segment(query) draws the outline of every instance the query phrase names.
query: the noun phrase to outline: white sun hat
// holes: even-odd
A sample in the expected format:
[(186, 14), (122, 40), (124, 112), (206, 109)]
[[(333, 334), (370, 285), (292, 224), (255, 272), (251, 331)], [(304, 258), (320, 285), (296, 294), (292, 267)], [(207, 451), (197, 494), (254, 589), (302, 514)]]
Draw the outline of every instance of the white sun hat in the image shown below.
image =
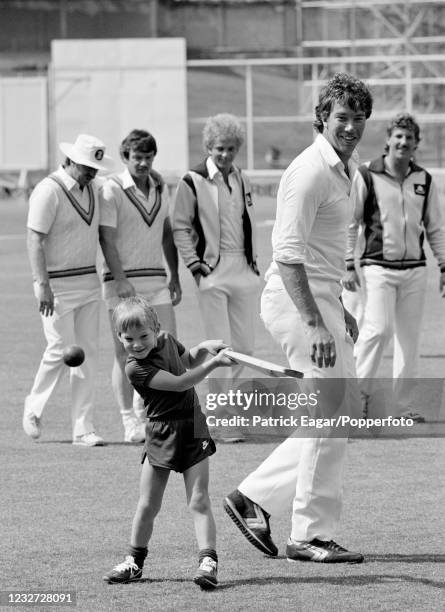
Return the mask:
[(63, 142), (58, 145), (63, 154), (75, 163), (90, 167), (99, 170), (110, 170), (110, 166), (106, 163), (112, 161), (111, 157), (105, 155), (105, 146), (103, 142), (92, 136), (84, 134), (80, 134), (77, 138), (74, 144)]

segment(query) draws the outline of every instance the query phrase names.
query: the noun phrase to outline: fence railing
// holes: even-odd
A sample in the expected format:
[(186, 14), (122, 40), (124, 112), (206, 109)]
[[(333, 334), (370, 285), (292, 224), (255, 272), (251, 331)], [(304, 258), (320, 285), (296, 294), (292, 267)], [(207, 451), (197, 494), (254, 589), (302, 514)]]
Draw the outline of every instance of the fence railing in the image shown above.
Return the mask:
[[(277, 175), (297, 153), (310, 143), (313, 136), (311, 124), (320, 89), (336, 71), (352, 72), (367, 82), (374, 94), (374, 110), (359, 148), (362, 159), (374, 157), (383, 148), (386, 122), (398, 111), (407, 110), (415, 115), (421, 127), (421, 142), (419, 148), (419, 161), (428, 167), (439, 168), (444, 167), (445, 130), (445, 53), (429, 55), (357, 56), (298, 58), (199, 60), (187, 60), (187, 107), (189, 142), (189, 162), (191, 166), (202, 157), (201, 131), (206, 117), (221, 112), (230, 112), (239, 116), (245, 124), (246, 141), (237, 161), (254, 175), (261, 174)], [(0, 100), (0, 131), (2, 143), (0, 170), (12, 170), (14, 165), (7, 160), (8, 151), (17, 154), (17, 146), (21, 147), (21, 160), (25, 159), (21, 142), (35, 143), (26, 150), (44, 159), (50, 141), (45, 131), (51, 123), (52, 108), (48, 106), (46, 88), (51, 89), (52, 83), (43, 77), (18, 77), (0, 80), (3, 94)], [(12, 92), (16, 91), (20, 81), (27, 91), (38, 85), (39, 95), (19, 95), (21, 114), (5, 89)], [(64, 95), (76, 95), (76, 87), (69, 85)], [(20, 125), (27, 129), (27, 134), (19, 135)], [(11, 129), (11, 117), (15, 118), (15, 130)], [(34, 129), (35, 135), (30, 137), (30, 129)], [(31, 160), (27, 167), (32, 168)]]
[(246, 136), (245, 167), (251, 171), (271, 169), (278, 161), (267, 157), (271, 147), (280, 152), (284, 164), (299, 149), (304, 148), (311, 137), (310, 125), (320, 89), (335, 72), (341, 71), (354, 73), (372, 88), (374, 99), (374, 109), (362, 147), (365, 157), (373, 155), (382, 144), (386, 122), (398, 111), (407, 111), (415, 115), (423, 130), (422, 151), (430, 164), (441, 167), (443, 142), (442, 125), (445, 120), (445, 54), (430, 55), (356, 56), (300, 58), (193, 60), (187, 62), (189, 132), (191, 136), (190, 154), (193, 159), (197, 148), (198, 134), (207, 116), (221, 111), (234, 112), (245, 122)]

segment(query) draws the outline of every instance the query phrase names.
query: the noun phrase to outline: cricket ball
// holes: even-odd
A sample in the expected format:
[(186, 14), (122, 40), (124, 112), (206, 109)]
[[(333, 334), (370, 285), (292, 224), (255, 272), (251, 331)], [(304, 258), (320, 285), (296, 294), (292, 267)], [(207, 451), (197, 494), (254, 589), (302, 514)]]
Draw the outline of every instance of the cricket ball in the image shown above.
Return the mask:
[(70, 367), (76, 367), (82, 364), (85, 358), (85, 354), (83, 349), (79, 346), (75, 345), (68, 345), (63, 351), (63, 360), (66, 365)]

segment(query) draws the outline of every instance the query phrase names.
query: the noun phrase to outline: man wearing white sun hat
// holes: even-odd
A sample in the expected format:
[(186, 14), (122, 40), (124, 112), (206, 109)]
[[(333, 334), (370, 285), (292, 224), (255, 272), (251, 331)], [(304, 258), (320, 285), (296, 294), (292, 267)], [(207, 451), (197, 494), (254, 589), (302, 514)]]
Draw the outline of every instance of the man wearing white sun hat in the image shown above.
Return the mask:
[(37, 302), (47, 343), (31, 390), (25, 401), (23, 425), (26, 434), (35, 439), (41, 435), (41, 415), (66, 368), (63, 359), (63, 348), (71, 344), (82, 346), (86, 359), (80, 366), (70, 369), (73, 444), (81, 446), (101, 446), (105, 441), (95, 433), (92, 417), (98, 356), (98, 334), (100, 295), (100, 285), (96, 270), (96, 260), (98, 245), (98, 189), (94, 179), (98, 171), (109, 169), (106, 163), (112, 159), (105, 154), (105, 145), (95, 137), (80, 134), (74, 143), (60, 143), (59, 147), (65, 158), (61, 166), (37, 185), (30, 196), (27, 230), (27, 244)]

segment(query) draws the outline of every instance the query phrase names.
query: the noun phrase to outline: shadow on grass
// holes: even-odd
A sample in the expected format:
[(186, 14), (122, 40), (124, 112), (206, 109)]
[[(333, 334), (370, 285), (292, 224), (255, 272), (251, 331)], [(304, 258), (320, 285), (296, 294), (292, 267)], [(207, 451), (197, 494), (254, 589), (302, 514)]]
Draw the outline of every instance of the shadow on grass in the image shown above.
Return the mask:
[(324, 584), (353, 587), (361, 587), (369, 585), (392, 583), (408, 583), (429, 586), (440, 589), (445, 589), (445, 581), (437, 581), (403, 574), (399, 575), (388, 575), (382, 574), (378, 575), (347, 576), (343, 577), (323, 576), (311, 577), (305, 576), (296, 576), (295, 578), (282, 576), (275, 576), (230, 580), (219, 585), (217, 590), (224, 590), (244, 585), (291, 584)]
[[(445, 554), (437, 553), (429, 553), (412, 554), (365, 554), (364, 564), (373, 562), (394, 563), (445, 563)], [(272, 557), (264, 555), (262, 560), (272, 562), (282, 560), (287, 560), (286, 555), (279, 555)], [(358, 567), (364, 567), (360, 564), (340, 564), (349, 566), (354, 565)], [(321, 562), (319, 566), (323, 565)], [(334, 565), (331, 563), (327, 565)]]
[(36, 440), (35, 443), (40, 445), (55, 444), (68, 444), (72, 445), (72, 439), (68, 439), (70, 440)]
[(422, 553), (418, 554), (374, 554), (366, 555), (365, 560), (367, 562), (388, 562), (395, 563), (393, 562), (410, 563), (445, 563), (445, 554), (427, 553)]
[[(162, 583), (166, 583), (170, 582), (179, 583), (185, 583), (189, 584), (192, 580), (189, 578), (141, 578), (140, 580), (136, 581), (136, 584), (147, 583), (145, 584)], [(117, 586), (121, 586), (122, 585), (115, 585)]]
[[(440, 589), (445, 589), (445, 582), (402, 574), (398, 575), (388, 574), (378, 574), (380, 575), (343, 576), (297, 576), (293, 577), (283, 576), (277, 576), (242, 578), (225, 581), (219, 584), (216, 590), (208, 590), (213, 593), (243, 586), (249, 586), (273, 585), (280, 584), (284, 585), (301, 584), (322, 584), (355, 587), (392, 583), (408, 583), (428, 586)], [(143, 578), (136, 583), (152, 584), (157, 583), (190, 583), (190, 579), (180, 578)]]
[[(105, 441), (104, 445), (92, 447), (84, 447), (87, 448), (99, 448), (116, 446), (120, 446), (133, 447), (142, 449), (144, 445), (143, 443), (133, 443), (121, 441), (115, 441), (111, 442)], [(72, 445), (72, 439), (68, 440), (40, 440), (35, 443), (42, 445), (49, 444), (68, 444)]]

